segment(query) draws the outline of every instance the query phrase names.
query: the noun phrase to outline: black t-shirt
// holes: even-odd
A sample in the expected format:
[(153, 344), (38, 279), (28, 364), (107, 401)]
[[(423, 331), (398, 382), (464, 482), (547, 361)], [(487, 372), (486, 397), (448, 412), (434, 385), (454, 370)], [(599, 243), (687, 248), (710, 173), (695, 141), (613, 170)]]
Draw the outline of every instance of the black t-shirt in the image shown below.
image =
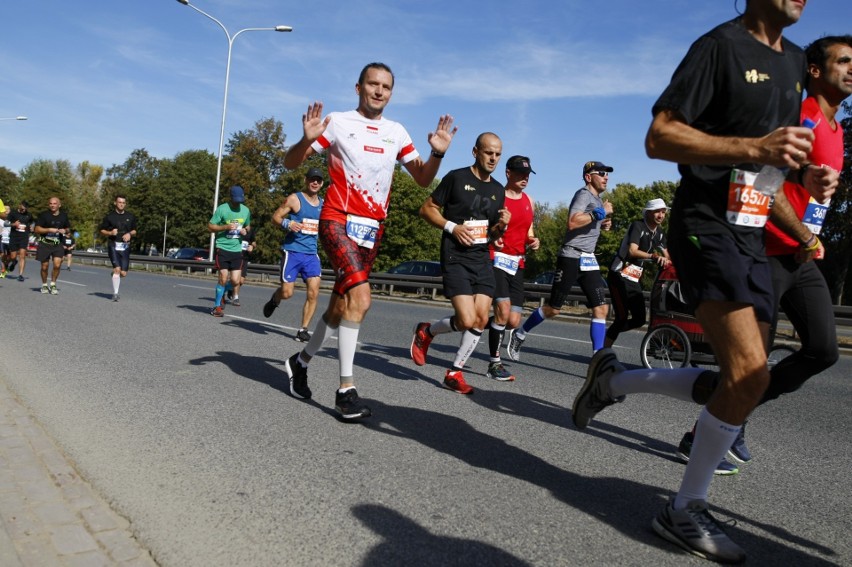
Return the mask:
[[(504, 208), (505, 194), (504, 187), (492, 177), (490, 181), (485, 182), (478, 179), (472, 172), (470, 166), (448, 172), (431, 195), (433, 201), (443, 209), (442, 214), (448, 220), (458, 224), (463, 224), (467, 221), (487, 221), (488, 230), (499, 222), (499, 210)], [(490, 262), (488, 243), (476, 244), (469, 247), (460, 245), (454, 237), (444, 232), (441, 245), (441, 262)]]
[(20, 222), (19, 228), (12, 227), (10, 234), (11, 238), (20, 237), (29, 237), (30, 228), (29, 228), (33, 221), (33, 216), (28, 211), (23, 213), (16, 210), (15, 211), (11, 211), (7, 217), (7, 221), (12, 224), (16, 221)]
[[(35, 225), (43, 228), (56, 229), (69, 229), (70, 225), (68, 217), (66, 213), (60, 210), (55, 216), (50, 210), (42, 212), (37, 218)], [(65, 237), (56, 231), (37, 235), (43, 238), (53, 238), (62, 239)]]
[(620, 271), (623, 267), (625, 261), (635, 265), (642, 265), (642, 259), (631, 257), (629, 254), (630, 245), (634, 243), (637, 244), (639, 250), (645, 253), (650, 253), (667, 248), (666, 241), (666, 237), (662, 227), (658, 227), (653, 233), (649, 228), (644, 219), (634, 221), (630, 224), (629, 228), (611, 265), (611, 270), (616, 271)]
[[(665, 109), (676, 110), (692, 127), (714, 136), (761, 137), (780, 127), (798, 125), (803, 88), (806, 74), (806, 60), (801, 48), (783, 38), (781, 53), (753, 38), (739, 18), (720, 25), (697, 40), (676, 70), (670, 83), (653, 107), (653, 114)], [(689, 234), (732, 234), (745, 252), (760, 258), (763, 248), (763, 228), (729, 224), (726, 220), (730, 176), (733, 168), (750, 172), (760, 171), (760, 164), (741, 163), (728, 166), (715, 166), (678, 164), (682, 179), (673, 204), (670, 224), (671, 230), (685, 231)]]
[(114, 210), (104, 217), (99, 229), (109, 231), (114, 229), (118, 230), (117, 235), (107, 237), (112, 242), (120, 241), (124, 235), (136, 229), (137, 225), (136, 217), (131, 213), (126, 210), (121, 214)]

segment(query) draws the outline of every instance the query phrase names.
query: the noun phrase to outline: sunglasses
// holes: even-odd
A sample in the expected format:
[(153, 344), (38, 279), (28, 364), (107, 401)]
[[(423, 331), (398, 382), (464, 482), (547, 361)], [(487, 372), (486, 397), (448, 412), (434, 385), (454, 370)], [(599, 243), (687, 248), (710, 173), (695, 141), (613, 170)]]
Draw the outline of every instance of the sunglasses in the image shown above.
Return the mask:
[(608, 172), (590, 171), (589, 174), (592, 175), (597, 175), (603, 177), (608, 177), (609, 173)]

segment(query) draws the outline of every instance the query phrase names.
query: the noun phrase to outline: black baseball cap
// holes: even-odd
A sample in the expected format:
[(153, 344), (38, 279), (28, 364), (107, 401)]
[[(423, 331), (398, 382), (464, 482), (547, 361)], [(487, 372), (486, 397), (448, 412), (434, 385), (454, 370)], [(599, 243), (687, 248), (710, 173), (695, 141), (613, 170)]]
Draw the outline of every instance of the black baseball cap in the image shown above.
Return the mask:
[(506, 167), (508, 170), (524, 172), (530, 172), (535, 174), (531, 167), (529, 158), (525, 156), (516, 155), (509, 158), (507, 162)]
[(584, 164), (583, 171), (583, 176), (593, 171), (602, 172), (612, 172), (614, 171), (612, 167), (604, 165), (601, 161), (589, 161)]
[(306, 179), (317, 178), (323, 179), (323, 175), (321, 170), (317, 168), (310, 168), (307, 172), (305, 176)]

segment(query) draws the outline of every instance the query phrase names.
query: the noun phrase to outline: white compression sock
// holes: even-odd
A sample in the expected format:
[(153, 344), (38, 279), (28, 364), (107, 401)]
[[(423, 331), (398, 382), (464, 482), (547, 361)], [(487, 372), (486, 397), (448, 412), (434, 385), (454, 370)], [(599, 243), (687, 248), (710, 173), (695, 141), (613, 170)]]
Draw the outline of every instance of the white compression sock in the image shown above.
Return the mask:
[(642, 369), (625, 371), (612, 376), (610, 383), (610, 392), (615, 397), (623, 395), (639, 393), (650, 393), (661, 394), (681, 400), (690, 402), (694, 401), (692, 395), (693, 385), (698, 376), (706, 370), (702, 368), (678, 368), (676, 369)]
[(690, 500), (706, 500), (709, 486), (717, 466), (735, 440), (742, 426), (728, 424), (715, 417), (704, 407), (699, 416), (695, 430), (695, 436), (689, 459), (679, 491), (675, 498), (673, 505), (675, 509), (683, 509)]

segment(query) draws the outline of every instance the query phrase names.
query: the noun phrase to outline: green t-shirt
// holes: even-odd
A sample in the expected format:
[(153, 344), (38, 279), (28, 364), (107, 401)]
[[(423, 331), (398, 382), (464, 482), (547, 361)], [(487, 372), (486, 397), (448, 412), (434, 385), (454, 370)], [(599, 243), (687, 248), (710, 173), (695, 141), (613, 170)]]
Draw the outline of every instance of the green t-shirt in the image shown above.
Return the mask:
[(248, 208), (244, 204), (239, 204), (238, 210), (234, 211), (230, 203), (226, 203), (219, 206), (214, 213), (209, 222), (210, 224), (219, 225), (231, 225), (235, 223), (235, 227), (231, 230), (220, 231), (216, 233), (215, 242), (215, 247), (225, 251), (238, 252), (242, 252), (242, 241), (240, 233), (240, 229), (250, 227), (250, 213)]

